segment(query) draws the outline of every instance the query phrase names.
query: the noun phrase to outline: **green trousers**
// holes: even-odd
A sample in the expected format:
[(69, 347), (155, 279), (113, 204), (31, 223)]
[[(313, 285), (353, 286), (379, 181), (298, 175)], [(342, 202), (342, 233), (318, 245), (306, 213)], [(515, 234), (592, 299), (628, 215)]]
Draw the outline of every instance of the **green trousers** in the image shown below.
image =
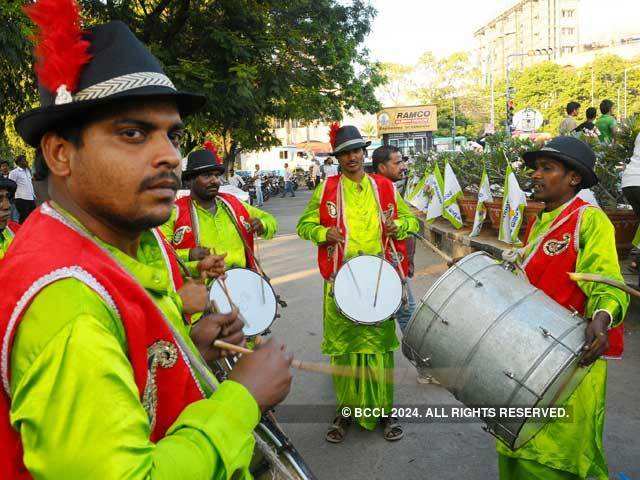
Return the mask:
[[(358, 408), (384, 408), (389, 416), (393, 405), (394, 386), (393, 382), (394, 360), (393, 351), (384, 353), (366, 354), (361, 353), (347, 354), (329, 357), (331, 365), (340, 366), (342, 371), (352, 372), (352, 376), (334, 375), (333, 380), (337, 401), (338, 413), (343, 407)], [(356, 418), (357, 422), (365, 429), (374, 430), (380, 418), (374, 416)]]

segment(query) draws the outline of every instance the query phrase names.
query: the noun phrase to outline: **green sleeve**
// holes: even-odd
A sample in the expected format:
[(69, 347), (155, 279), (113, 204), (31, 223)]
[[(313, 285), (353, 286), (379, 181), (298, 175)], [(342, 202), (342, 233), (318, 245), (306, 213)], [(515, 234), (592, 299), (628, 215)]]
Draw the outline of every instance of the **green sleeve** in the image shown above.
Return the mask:
[(20, 433), (24, 449), (24, 461), (32, 476), (39, 479), (62, 479), (113, 478), (133, 480), (152, 479), (228, 479), (238, 470), (243, 471), (239, 478), (250, 478), (248, 472), (254, 441), (252, 432), (259, 420), (259, 408), (245, 387), (233, 382), (224, 382), (210, 398), (195, 402), (186, 407), (164, 437), (155, 444), (149, 440), (150, 427), (126, 352), (126, 339), (121, 322), (93, 291), (74, 278), (51, 284), (39, 294), (28, 309), (19, 327), (11, 354), (12, 400), (10, 418), (13, 427)]
[(398, 192), (396, 192), (396, 202), (398, 210), (398, 217), (394, 222), (398, 228), (398, 233), (397, 238), (400, 240), (407, 238), (410, 234), (419, 232), (419, 223), (417, 218), (411, 211), (404, 200)]
[(251, 218), (258, 218), (261, 222), (264, 228), (264, 231), (261, 237), (268, 240), (274, 237), (277, 231), (278, 227), (277, 221), (275, 217), (269, 213), (252, 206), (243, 202), (244, 206), (248, 211)]
[[(576, 268), (576, 272), (593, 273), (623, 282), (624, 280), (621, 273), (615, 243), (615, 230), (605, 213), (600, 208), (587, 208), (583, 215), (580, 228), (579, 250)], [(578, 282), (580, 287), (588, 298), (586, 310), (586, 314), (589, 319), (599, 310), (605, 310), (611, 314), (614, 326), (622, 322), (625, 316), (629, 303), (629, 296), (620, 290), (605, 284), (593, 282)]]
[(323, 193), (324, 183), (321, 183), (315, 190), (305, 210), (299, 220), (297, 226), (297, 233), (301, 239), (310, 240), (316, 245), (325, 242), (328, 229), (320, 224), (320, 219), (319, 210), (320, 202)]

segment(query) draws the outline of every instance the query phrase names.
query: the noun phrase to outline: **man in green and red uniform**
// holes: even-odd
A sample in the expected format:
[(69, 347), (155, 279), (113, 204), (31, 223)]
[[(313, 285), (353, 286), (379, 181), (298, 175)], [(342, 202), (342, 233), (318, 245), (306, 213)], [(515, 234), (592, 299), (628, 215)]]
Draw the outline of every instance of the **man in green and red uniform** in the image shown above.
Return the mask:
[[(182, 159), (178, 148), (183, 130), (182, 118), (204, 103), (201, 96), (177, 91), (156, 60), (121, 21), (97, 25), (80, 34), (79, 18), (66, 18), (78, 8), (71, 0), (29, 6), (29, 15), (40, 27), (38, 38), (48, 46), (37, 50), (41, 106), (16, 118), (16, 129), (26, 143), (41, 150), (51, 199), (31, 215), (0, 264), (0, 334), (2, 338), (0, 410), (0, 478), (13, 479), (213, 479), (248, 478), (254, 443), (253, 430), (264, 410), (284, 399), (290, 386), (290, 356), (273, 340), (239, 361), (227, 381), (218, 384), (206, 368), (223, 354), (212, 345), (216, 338), (242, 344), (242, 326), (235, 311), (227, 315), (204, 315), (194, 327), (184, 322), (185, 305), (207, 302), (204, 285), (183, 285), (175, 258), (156, 227), (169, 219), (179, 182), (175, 172)], [(47, 31), (53, 14), (66, 37)]]
[(622, 324), (629, 302), (628, 296), (620, 290), (605, 284), (588, 282), (573, 282), (567, 272), (594, 273), (622, 281), (615, 243), (614, 227), (601, 209), (583, 201), (577, 195), (580, 190), (594, 186), (598, 180), (594, 171), (595, 155), (587, 144), (575, 138), (561, 136), (549, 141), (541, 150), (525, 153), (524, 159), (528, 167), (533, 169), (532, 179), (535, 199), (545, 203), (545, 209), (528, 227), (524, 248), (518, 252), (518, 260), (530, 282), (566, 308), (578, 311), (587, 321), (585, 350), (580, 362), (582, 368), (590, 367), (590, 371), (566, 403), (572, 413), (571, 422), (552, 422), (546, 425), (536, 437), (515, 452), (498, 442), (500, 479), (549, 480), (595, 478), (604, 480), (608, 478), (608, 471), (602, 443), (605, 412), (607, 365), (602, 356), (620, 358), (623, 349)]
[[(379, 255), (389, 236), (402, 258), (399, 266), (406, 274), (408, 266), (404, 240), (410, 234), (418, 231), (418, 222), (395, 189), (391, 181), (380, 175), (366, 175), (363, 167), (364, 149), (368, 144), (354, 126), (343, 126), (338, 131), (332, 143), (342, 171), (339, 175), (328, 177), (315, 191), (297, 225), (297, 232), (300, 237), (318, 245), (318, 265), (324, 280), (324, 319), (322, 353), (330, 356), (331, 364), (353, 371), (353, 377), (334, 376), (334, 386), (339, 411), (344, 407), (381, 407), (390, 412), (393, 402), (393, 387), (394, 351), (399, 347), (393, 318), (374, 326), (358, 325), (340, 313), (331, 294), (335, 266), (359, 254)], [(327, 441), (338, 443), (342, 441), (350, 419), (337, 415), (326, 437)], [(399, 440), (404, 435), (401, 426), (393, 419), (385, 422), (385, 440)], [(357, 418), (360, 425), (369, 430), (375, 429), (379, 418)], [(381, 223), (381, 209), (386, 214), (386, 224)], [(392, 260), (390, 245), (384, 255)], [(340, 190), (341, 202), (337, 199)]]
[(277, 221), (272, 215), (241, 201), (231, 194), (219, 192), (220, 180), (225, 171), (225, 167), (211, 151), (205, 149), (192, 152), (188, 156), (187, 167), (183, 174), (183, 181), (190, 183), (190, 195), (178, 199), (170, 218), (161, 228), (166, 238), (173, 244), (181, 258), (186, 261), (198, 260), (211, 251), (226, 255), (225, 260), (229, 267), (256, 268), (254, 253), (254, 233), (266, 239), (273, 238), (277, 230)]
[(0, 261), (3, 258), (9, 246), (13, 240), (20, 226), (19, 224), (10, 220), (11, 214), (11, 201), (15, 193), (17, 186), (15, 182), (7, 178), (0, 177)]

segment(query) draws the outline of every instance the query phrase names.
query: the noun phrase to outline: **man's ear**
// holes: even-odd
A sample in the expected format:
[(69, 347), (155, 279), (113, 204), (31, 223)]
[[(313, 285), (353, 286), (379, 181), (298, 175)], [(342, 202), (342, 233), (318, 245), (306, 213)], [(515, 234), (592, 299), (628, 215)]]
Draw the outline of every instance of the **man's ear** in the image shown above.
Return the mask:
[(569, 173), (569, 177), (571, 186), (576, 187), (582, 183), (582, 177), (578, 172), (574, 171), (570, 171)]
[(69, 175), (71, 170), (70, 165), (72, 156), (76, 148), (72, 143), (53, 132), (47, 132), (42, 138), (40, 144), (44, 160), (51, 173), (56, 176), (64, 177)]

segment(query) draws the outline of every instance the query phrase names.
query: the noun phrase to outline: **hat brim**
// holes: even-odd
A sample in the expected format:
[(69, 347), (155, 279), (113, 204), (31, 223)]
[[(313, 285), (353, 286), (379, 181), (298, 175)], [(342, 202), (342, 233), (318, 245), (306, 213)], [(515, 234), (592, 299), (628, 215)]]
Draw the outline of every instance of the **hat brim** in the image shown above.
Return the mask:
[(360, 148), (365, 148), (371, 145), (371, 141), (363, 141), (360, 143), (352, 144), (347, 147), (343, 149), (331, 152), (330, 155), (335, 156), (346, 151), (349, 151)]
[(572, 157), (559, 152), (555, 152), (547, 150), (537, 150), (522, 154), (525, 164), (528, 168), (535, 169), (535, 161), (541, 157), (546, 157), (554, 159), (566, 165), (571, 169), (576, 171), (580, 174), (582, 181), (580, 185), (580, 189), (585, 189), (590, 188), (597, 184), (599, 180), (595, 172), (586, 167)]
[(167, 87), (147, 86), (114, 94), (103, 98), (37, 108), (26, 112), (17, 117), (14, 124), (17, 132), (26, 143), (35, 148), (39, 146), (40, 140), (44, 134), (56, 126), (62, 124), (69, 119), (76, 118), (88, 110), (115, 102), (122, 102), (126, 100), (147, 99), (156, 98), (174, 100), (182, 117), (191, 115), (200, 109), (204, 104), (207, 98), (202, 95), (186, 92), (178, 92)]
[(183, 171), (182, 176), (182, 181), (187, 181), (199, 175), (212, 171), (217, 171), (221, 173), (221, 174), (225, 173), (226, 169), (225, 165), (205, 165), (207, 166), (202, 166), (191, 170), (187, 170)]

